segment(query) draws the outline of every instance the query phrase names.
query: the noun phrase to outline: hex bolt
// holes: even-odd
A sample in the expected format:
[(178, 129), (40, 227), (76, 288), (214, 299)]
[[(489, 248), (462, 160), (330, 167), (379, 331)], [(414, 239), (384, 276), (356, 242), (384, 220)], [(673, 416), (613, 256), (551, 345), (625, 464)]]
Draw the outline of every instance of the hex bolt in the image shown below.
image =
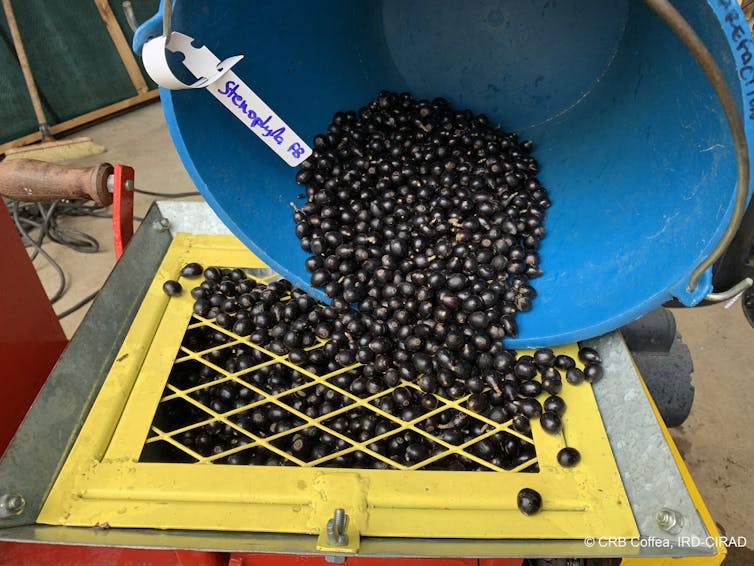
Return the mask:
[(22, 495), (18, 494), (4, 494), (0, 496), (0, 518), (8, 518), (20, 515), (24, 510), (26, 502)]
[(346, 531), (348, 517), (343, 508), (335, 509), (333, 518), (328, 521), (327, 526), (327, 531), (328, 543), (337, 546), (343, 546), (348, 544), (348, 538)]
[(680, 533), (685, 523), (684, 516), (679, 512), (675, 510), (667, 508), (661, 508), (656, 514), (655, 518), (658, 526), (663, 530), (673, 535)]
[(164, 232), (168, 230), (170, 226), (170, 223), (168, 219), (164, 218), (163, 218), (158, 221), (157, 220), (153, 223), (153, 227), (156, 231), (160, 232)]

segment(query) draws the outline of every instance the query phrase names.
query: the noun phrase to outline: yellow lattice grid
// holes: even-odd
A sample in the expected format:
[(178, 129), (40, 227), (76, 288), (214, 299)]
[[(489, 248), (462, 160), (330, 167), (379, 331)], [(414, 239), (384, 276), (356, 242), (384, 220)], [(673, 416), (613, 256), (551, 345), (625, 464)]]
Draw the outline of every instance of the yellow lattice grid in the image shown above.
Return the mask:
[[(565, 387), (560, 395), (569, 407), (562, 419), (564, 434), (550, 435), (533, 420), (531, 439), (510, 428), (510, 422), (498, 424), (464, 408), (464, 398), (454, 401), (443, 399), (437, 408), (405, 423), (369, 403), (385, 392), (361, 398), (329, 382), (333, 376), (354, 369), (350, 366), (322, 376), (311, 373), (202, 317), (191, 317), (193, 300), (187, 292), (171, 300), (160, 290), (163, 280), (177, 278), (179, 269), (187, 262), (264, 270), (265, 265), (234, 238), (223, 236), (192, 236), (179, 234), (172, 243), (75, 445), (38, 519), (43, 523), (87, 526), (106, 522), (112, 527), (144, 527), (306, 533), (321, 533), (336, 507), (343, 507), (349, 515), (350, 527), (364, 536), (578, 539), (588, 535), (637, 537), (637, 531), (589, 384)], [(282, 364), (305, 374), (309, 381), (293, 389), (306, 389), (323, 383), (352, 402), (333, 412), (313, 419), (280, 401), (294, 390), (271, 394), (244, 378), (264, 365)], [(468, 446), (502, 430), (536, 445), (536, 457), (506, 471), (465, 450)], [(446, 410), (461, 411), (490, 426), (484, 434), (456, 447), (428, 433), (417, 425), (433, 414)], [(313, 425), (347, 442), (346, 448), (310, 462), (295, 458), (273, 444), (277, 439)], [(396, 462), (366, 446), (404, 430), (413, 430), (446, 450), (412, 465)], [(248, 438), (249, 443), (212, 455), (201, 454), (178, 440), (183, 432), (217, 420)], [(281, 405), (301, 422), (285, 432), (260, 438), (236, 424), (232, 417), (266, 402)], [(359, 443), (326, 427), (326, 421), (361, 406), (395, 423), (396, 428)], [(247, 404), (219, 414), (195, 399), (191, 393), (224, 382), (233, 382), (253, 390), (255, 397)], [(213, 349), (240, 345), (260, 351), (268, 360), (240, 371), (229, 372), (203, 357)], [(152, 422), (160, 404), (180, 399), (206, 416), (175, 429), (162, 430)], [(208, 365), (221, 376), (213, 382), (180, 389), (167, 381), (173, 366), (194, 362)], [(235, 466), (212, 463), (258, 446), (287, 459), (297, 466)], [(180, 345), (186, 331), (203, 326), (231, 335), (232, 342), (197, 352)], [(389, 470), (327, 468), (329, 459), (358, 450), (397, 469)], [(460, 454), (488, 469), (491, 473), (417, 470), (449, 454)], [(159, 463), (138, 461), (146, 444), (165, 442), (196, 463)], [(541, 492), (544, 503), (541, 513), (526, 518), (516, 508), (516, 493), (526, 486)], [(582, 463), (568, 470), (556, 464), (556, 454), (567, 442), (581, 451)], [(556, 349), (575, 358), (576, 344)], [(536, 463), (540, 473), (520, 473)], [(187, 290), (197, 281), (181, 280)], [(416, 388), (415, 384), (403, 382), (400, 386)]]

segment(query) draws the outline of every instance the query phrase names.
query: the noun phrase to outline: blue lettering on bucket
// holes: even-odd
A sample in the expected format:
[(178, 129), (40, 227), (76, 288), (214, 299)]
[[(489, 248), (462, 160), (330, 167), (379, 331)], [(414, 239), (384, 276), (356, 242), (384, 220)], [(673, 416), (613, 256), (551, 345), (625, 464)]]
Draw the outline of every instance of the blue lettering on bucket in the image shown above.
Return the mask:
[(233, 105), (240, 109), (250, 120), (249, 125), (252, 130), (257, 127), (265, 131), (260, 137), (271, 137), (280, 146), (284, 140), (283, 134), (287, 131), (285, 127), (280, 127), (273, 130), (269, 124), (272, 118), (271, 114), (262, 119), (255, 110), (249, 107), (249, 104), (244, 97), (237, 92), (239, 85), (234, 81), (227, 81), (222, 89), (218, 89), (218, 94), (223, 95), (230, 99)]
[(748, 112), (746, 117), (750, 120), (754, 120), (754, 66), (752, 62), (754, 55), (752, 48), (752, 43), (746, 30), (748, 25), (742, 17), (738, 7), (734, 5), (733, 0), (718, 0), (719, 5), (726, 10), (725, 21), (728, 26), (728, 33), (735, 45), (735, 54), (738, 60), (737, 65), (738, 75), (744, 86), (745, 105)]

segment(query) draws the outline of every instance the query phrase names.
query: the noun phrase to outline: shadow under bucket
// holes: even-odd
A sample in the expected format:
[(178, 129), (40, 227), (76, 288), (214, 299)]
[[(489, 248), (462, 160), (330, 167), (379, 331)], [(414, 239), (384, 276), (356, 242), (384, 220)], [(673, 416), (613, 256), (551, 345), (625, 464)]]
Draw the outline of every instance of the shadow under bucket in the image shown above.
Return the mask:
[[(382, 90), (407, 91), (418, 98), (446, 97), (456, 109), (486, 114), (491, 121), (534, 142), (533, 155), (542, 167), (538, 176), (551, 197), (540, 254), (544, 274), (533, 282), (538, 294), (532, 311), (518, 315), (519, 337), (504, 340), (507, 347), (546, 346), (592, 337), (621, 326), (675, 297), (692, 306), (711, 291), (711, 272), (705, 272), (693, 293), (687, 290), (689, 275), (715, 248), (731, 218), (736, 188), (736, 156), (724, 112), (699, 66), (674, 33), (642, 2), (587, 0), (520, 2), (513, 0), (467, 2), (428, 0), (281, 2), (220, 2), (181, 0), (174, 9), (171, 28), (194, 37), (221, 58), (244, 54), (233, 70), (307, 142), (326, 130), (335, 111), (362, 108)], [(303, 252), (295, 235), (291, 204), (302, 191), (292, 170), (207, 93), (200, 90), (172, 91), (160, 91), (172, 137), (187, 170), (211, 206), (236, 235), (275, 270), (321, 299), (325, 295), (309, 287)], [(734, 1), (678, 2), (678, 7), (717, 60), (742, 114), (751, 152), (754, 47), (743, 15)], [(134, 44), (161, 33), (161, 23), (154, 18), (139, 29)]]

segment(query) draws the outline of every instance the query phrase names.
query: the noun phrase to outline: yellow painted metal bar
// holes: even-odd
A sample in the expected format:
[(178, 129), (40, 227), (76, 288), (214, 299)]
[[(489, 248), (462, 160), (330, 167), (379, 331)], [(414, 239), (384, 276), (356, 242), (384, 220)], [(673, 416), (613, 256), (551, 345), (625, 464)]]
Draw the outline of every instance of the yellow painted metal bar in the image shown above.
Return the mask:
[[(336, 507), (347, 509), (351, 527), (363, 536), (478, 538), (574, 539), (595, 535), (632, 537), (638, 534), (590, 385), (564, 386), (561, 396), (569, 407), (563, 418), (564, 434), (550, 435), (533, 421), (531, 440), (510, 428), (510, 422), (499, 424), (466, 410), (463, 399), (445, 401), (434, 412), (451, 409), (466, 412), (489, 426), (486, 436), (503, 429), (534, 444), (537, 457), (508, 472), (464, 450), (475, 441), (453, 447), (418, 427), (432, 412), (406, 423), (369, 403), (380, 394), (363, 399), (327, 381), (350, 367), (325, 375), (315, 375), (241, 337), (233, 336), (236, 342), (264, 353), (261, 365), (232, 373), (202, 358), (211, 348), (197, 353), (180, 346), (186, 328), (208, 327), (229, 334), (212, 321), (192, 317), (189, 290), (197, 280), (182, 280), (184, 295), (168, 299), (160, 289), (164, 280), (177, 278), (180, 268), (189, 261), (229, 267), (265, 268), (264, 264), (233, 237), (178, 235), (169, 249), (85, 425), (38, 519), (42, 523), (86, 526), (106, 522), (112, 527), (144, 527), (321, 534)], [(366, 446), (376, 440), (358, 443), (328, 428), (329, 433), (349, 443), (345, 451), (360, 450), (392, 465), (396, 470), (345, 470), (325, 467), (341, 451), (310, 463), (286, 456), (296, 467), (234, 466), (213, 463), (231, 454), (258, 446), (285, 456), (274, 440), (309, 426), (325, 429), (328, 418), (364, 407), (397, 423), (397, 428), (375, 438), (379, 440), (406, 429), (429, 437), (449, 454), (459, 453), (489, 469), (489, 473), (413, 470), (431, 460), (410, 467), (373, 452)], [(323, 383), (351, 401), (346, 407), (314, 419), (285, 405), (282, 399), (292, 391), (273, 395), (254, 385), (248, 377), (258, 366), (279, 363), (298, 370), (311, 381), (296, 388), (302, 390)], [(261, 398), (220, 415), (190, 395), (212, 383), (181, 390), (167, 381), (173, 364), (200, 362), (220, 374), (214, 384), (233, 381), (252, 390)], [(248, 437), (249, 444), (204, 457), (178, 441), (181, 433), (216, 420)], [(266, 402), (281, 405), (303, 423), (285, 432), (259, 439), (235, 423), (233, 416)], [(176, 430), (164, 430), (152, 423), (158, 405), (174, 401), (191, 404), (202, 416)], [(144, 445), (164, 441), (198, 463), (150, 463), (138, 461)], [(516, 507), (516, 493), (525, 486), (541, 492), (545, 505), (540, 513), (526, 518)], [(568, 470), (557, 465), (556, 454), (566, 443), (581, 451), (582, 463)], [(576, 344), (556, 349), (576, 358)], [(539, 472), (520, 472), (536, 462)]]

